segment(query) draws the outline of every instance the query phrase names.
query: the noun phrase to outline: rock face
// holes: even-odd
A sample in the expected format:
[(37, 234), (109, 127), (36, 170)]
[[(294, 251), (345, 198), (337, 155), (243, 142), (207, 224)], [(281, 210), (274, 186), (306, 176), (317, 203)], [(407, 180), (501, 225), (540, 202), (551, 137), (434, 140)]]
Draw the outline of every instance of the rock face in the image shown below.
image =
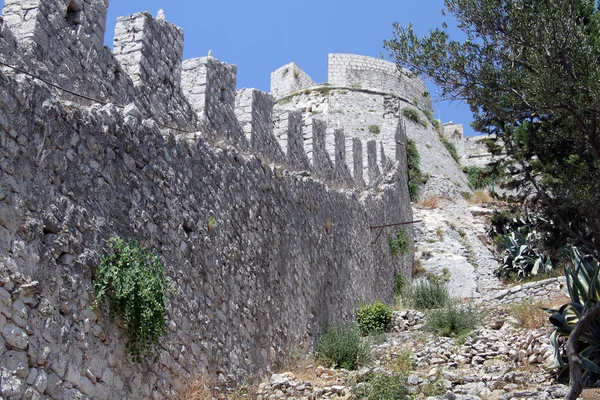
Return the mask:
[[(4, 398), (174, 398), (194, 375), (205, 373), (233, 379), (262, 373), (291, 352), (310, 345), (310, 336), (328, 322), (351, 318), (360, 302), (392, 301), (394, 273), (410, 275), (413, 256), (392, 257), (387, 240), (388, 232), (374, 245), (370, 225), (413, 220), (407, 188), (406, 131), (390, 118), (390, 131), (370, 140), (345, 134), (340, 125), (331, 132), (323, 122), (306, 129), (298, 112), (274, 111), (272, 96), (256, 91), (235, 92), (236, 68), (209, 57), (183, 63), (181, 59), (183, 31), (144, 12), (117, 20), (114, 54), (102, 46), (108, 1), (6, 0), (0, 35), (0, 54), (5, 62), (38, 75), (37, 79), (8, 67), (0, 69), (0, 392)], [(126, 353), (126, 332), (99, 310), (93, 308), (92, 276), (105, 252), (105, 242), (112, 234), (135, 239), (161, 258), (174, 291), (168, 307), (168, 331), (154, 357), (133, 364)]]

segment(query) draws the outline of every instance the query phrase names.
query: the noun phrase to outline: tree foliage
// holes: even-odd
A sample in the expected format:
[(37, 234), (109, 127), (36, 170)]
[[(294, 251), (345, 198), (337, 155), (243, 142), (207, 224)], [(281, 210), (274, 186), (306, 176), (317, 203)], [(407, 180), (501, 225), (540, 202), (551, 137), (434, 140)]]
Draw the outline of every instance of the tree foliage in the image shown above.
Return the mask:
[(474, 129), (499, 138), (495, 151), (506, 151), (508, 158), (493, 167), (505, 170), (511, 188), (518, 189), (521, 196), (530, 200), (559, 226), (562, 238), (582, 247), (597, 258), (600, 241), (600, 120), (600, 19), (597, 1), (583, 0), (560, 1), (518, 0), (445, 0), (445, 11), (455, 15), (459, 28), (464, 32), (464, 40), (452, 40), (445, 25), (422, 37), (416, 35), (412, 26), (402, 27), (396, 24), (393, 37), (385, 42), (385, 46), (397, 63), (420, 76), (429, 78), (440, 87), (444, 98), (466, 100), (474, 115)]

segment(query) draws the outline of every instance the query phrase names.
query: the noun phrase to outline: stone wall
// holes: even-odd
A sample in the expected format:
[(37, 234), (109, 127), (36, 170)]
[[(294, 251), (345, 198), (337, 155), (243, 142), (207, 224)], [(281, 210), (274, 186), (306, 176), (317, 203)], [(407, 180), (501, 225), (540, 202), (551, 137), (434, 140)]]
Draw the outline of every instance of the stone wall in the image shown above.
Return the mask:
[[(236, 68), (211, 58), (180, 62), (180, 29), (144, 13), (118, 20), (118, 57), (105, 49), (89, 64), (80, 56), (93, 49), (100, 31), (83, 28), (69, 38), (60, 54), (61, 67), (44, 56), (46, 49), (33, 46), (29, 34), (40, 29), (63, 29), (64, 11), (75, 6), (84, 15), (95, 10), (105, 16), (104, 2), (29, 1), (32, 10), (42, 12), (51, 25), (16, 18), (22, 10), (8, 0), (0, 40), (1, 59), (41, 76), (41, 80), (8, 68), (0, 68), (0, 281), (0, 396), (7, 398), (175, 398), (196, 375), (207, 374), (237, 381), (263, 373), (297, 350), (306, 350), (319, 331), (332, 322), (352, 318), (360, 302), (392, 301), (394, 273), (410, 276), (412, 255), (392, 258), (387, 239), (391, 229), (374, 245), (370, 225), (412, 220), (407, 184), (406, 131), (396, 122), (393, 156), (382, 156), (382, 142), (347, 137), (341, 125), (329, 128), (321, 121), (308, 128), (299, 112), (273, 112), (273, 99), (267, 93), (251, 90), (234, 93)], [(101, 310), (93, 309), (92, 275), (106, 252), (105, 241), (114, 234), (137, 240), (161, 258), (174, 291), (168, 306), (168, 333), (161, 341), (156, 355), (134, 364), (126, 355), (126, 331)], [(151, 51), (170, 44), (175, 46), (151, 58)], [(77, 72), (70, 81), (67, 69)]]
[(302, 70), (293, 62), (283, 66), (271, 73), (271, 93), (275, 99), (280, 99), (295, 91), (315, 85), (315, 82)]

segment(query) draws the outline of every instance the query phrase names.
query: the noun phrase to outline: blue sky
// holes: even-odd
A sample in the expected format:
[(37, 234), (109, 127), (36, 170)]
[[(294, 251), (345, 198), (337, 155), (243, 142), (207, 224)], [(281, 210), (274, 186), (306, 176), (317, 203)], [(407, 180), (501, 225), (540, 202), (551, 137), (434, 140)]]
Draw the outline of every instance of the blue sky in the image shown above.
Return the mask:
[[(382, 47), (384, 39), (391, 37), (393, 21), (404, 25), (413, 22), (417, 33), (424, 34), (446, 21), (451, 25), (449, 17), (442, 17), (443, 0), (383, 0), (357, 1), (321, 0), (283, 1), (265, 0), (243, 1), (238, 0), (220, 1), (115, 0), (110, 1), (105, 42), (111, 48), (116, 17), (146, 10), (155, 15), (160, 8), (164, 9), (167, 20), (183, 28), (185, 33), (184, 59), (205, 56), (211, 49), (214, 57), (226, 62), (238, 65), (238, 88), (254, 87), (264, 91), (270, 91), (270, 72), (285, 64), (294, 61), (317, 82), (325, 82), (327, 78), (327, 53), (352, 53), (378, 57), (384, 51)], [(466, 104), (435, 103), (435, 116), (446, 122), (464, 123), (467, 135), (473, 133), (468, 124), (473, 118)], [(436, 88), (430, 86), (430, 91), (435, 99)], [(4, 1), (0, 0), (0, 6), (4, 6)]]

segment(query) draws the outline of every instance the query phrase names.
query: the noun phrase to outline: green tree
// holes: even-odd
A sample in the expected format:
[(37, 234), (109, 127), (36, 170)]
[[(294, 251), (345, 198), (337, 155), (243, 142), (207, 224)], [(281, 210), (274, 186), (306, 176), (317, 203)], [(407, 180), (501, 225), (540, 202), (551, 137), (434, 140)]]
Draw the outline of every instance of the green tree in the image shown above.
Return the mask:
[[(445, 24), (423, 37), (417, 37), (412, 26), (402, 27), (395, 23), (393, 37), (385, 42), (385, 46), (399, 66), (407, 68), (417, 75), (431, 79), (441, 89), (443, 98), (467, 101), (474, 115), (474, 129), (497, 137), (495, 151), (506, 151), (508, 157), (492, 167), (503, 169), (511, 178), (509, 185), (551, 218), (561, 236), (558, 240), (580, 246), (600, 260), (600, 17), (597, 0), (445, 0), (445, 11), (454, 14), (459, 29), (465, 33), (462, 40), (451, 39)], [(567, 398), (576, 398), (581, 389), (577, 375), (570, 374), (573, 389)], [(582, 363), (575, 353), (569, 360), (572, 372), (577, 372)], [(569, 343), (577, 342), (578, 338), (571, 335)], [(585, 328), (578, 325), (577, 335)]]
[(502, 146), (493, 146), (497, 152), (506, 151), (509, 157), (493, 167), (507, 171), (510, 188), (517, 189), (523, 198), (528, 198), (557, 224), (562, 241), (570, 240), (598, 258), (600, 239), (600, 88), (600, 18), (596, 1), (574, 0), (570, 1), (506, 0), (445, 0), (446, 12), (454, 13), (459, 27), (464, 33), (464, 40), (457, 41), (450, 38), (445, 25), (420, 38), (414, 32), (412, 26), (402, 27), (396, 24), (392, 39), (385, 41), (385, 46), (398, 64), (421, 76), (429, 78), (441, 88), (442, 98), (466, 100), (474, 115), (474, 128), (483, 133), (494, 135)]

